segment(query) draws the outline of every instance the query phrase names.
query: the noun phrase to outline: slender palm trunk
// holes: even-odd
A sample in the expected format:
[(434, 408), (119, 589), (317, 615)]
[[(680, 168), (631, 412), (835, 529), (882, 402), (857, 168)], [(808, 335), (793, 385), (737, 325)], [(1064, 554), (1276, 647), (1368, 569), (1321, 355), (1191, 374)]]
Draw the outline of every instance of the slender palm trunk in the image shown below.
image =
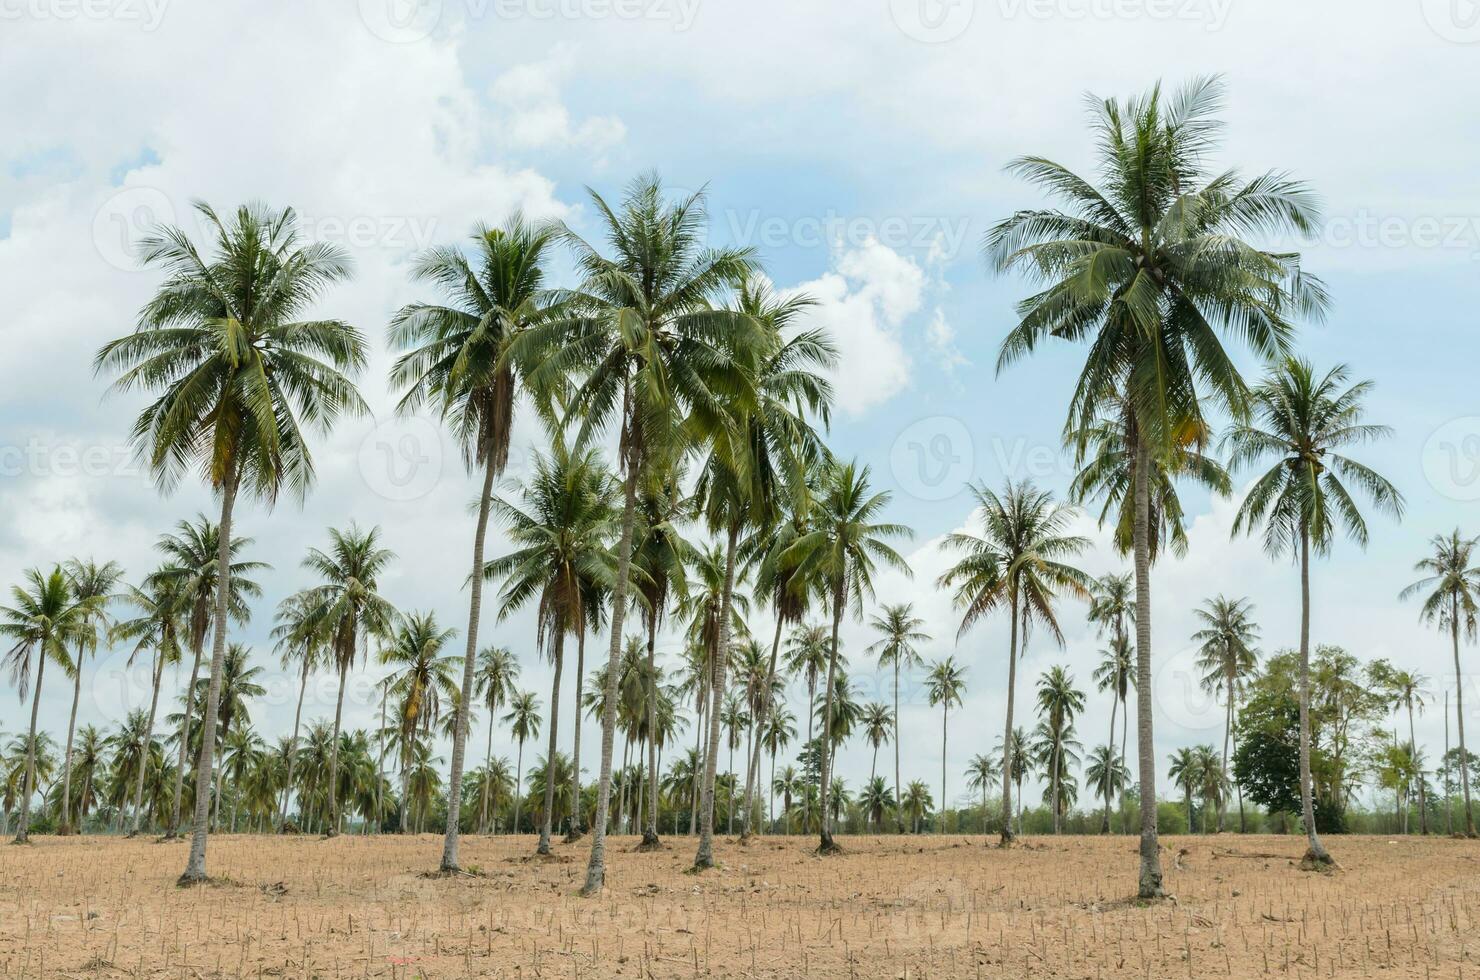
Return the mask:
[(1009, 602), (1010, 624), (1009, 669), (1006, 704), (1002, 767), (1003, 781), (1002, 812), (1002, 827), (999, 846), (1009, 846), (1015, 838), (1012, 828), (1013, 745), (1013, 719), (1018, 639), (1018, 599), (1014, 583), (1009, 583), (1010, 595)]
[(455, 728), (447, 797), (447, 821), (440, 870), (446, 872), (460, 870), (458, 858), (460, 826), (461, 784), (476, 670), (477, 645), (483, 587), (484, 547), (495, 472), (494, 452), (490, 451), (485, 464), (484, 480), (480, 494), (474, 545), (467, 644), (465, 649), (464, 670)]
[(694, 869), (701, 870), (714, 867), (713, 844), (715, 808), (715, 786), (723, 713), (722, 708), (730, 650), (731, 622), (737, 544), (739, 529), (738, 524), (732, 522), (728, 532), (725, 557), (725, 574), (717, 633), (717, 649), (714, 653), (712, 698), (705, 754), (699, 822), (699, 843), (694, 862)]
[(516, 768), (515, 795), (515, 805), (511, 832), (517, 835), (520, 831), (520, 819), (523, 794), (521, 789), (522, 785), (522, 752), (524, 741), (521, 737), (518, 743)]
[(1061, 832), (1060, 821), (1061, 808), (1060, 803), (1060, 794), (1061, 746), (1059, 741), (1060, 735), (1056, 735), (1051, 755), (1051, 762), (1052, 766), (1051, 781), (1052, 831), (1056, 836)]
[[(1234, 721), (1234, 686), (1236, 682), (1234, 669), (1231, 659), (1225, 657), (1228, 666), (1225, 682), (1226, 712), (1225, 735), (1221, 762), (1223, 779), (1227, 777), (1228, 769), (1228, 761)], [(1220, 796), (1217, 815), (1216, 829), (1220, 834), (1224, 828), (1224, 814), (1226, 798)]]
[(555, 790), (558, 731), (558, 719), (563, 661), (564, 629), (557, 625), (552, 638), (552, 655), (554, 670), (548, 731), (548, 746), (545, 765), (544, 807), (537, 849), (537, 854), (550, 855)]
[(142, 735), (140, 746), (140, 761), (134, 795), (134, 815), (129, 837), (137, 836), (140, 829), (140, 815), (142, 808), (142, 798), (152, 739), (152, 734), (164, 664), (164, 650), (156, 650), (155, 667), (153, 671), (151, 702), (145, 730)]
[[(1126, 752), (1128, 743), (1129, 711), (1128, 698), (1121, 696), (1122, 731), (1121, 752), (1120, 756), (1122, 763), (1128, 765)], [(1123, 782), (1120, 794), (1122, 833), (1127, 831), (1127, 823), (1124, 812), (1125, 795), (1129, 787), (1129, 778)]]
[(325, 832), (326, 837), (336, 837), (340, 832), (340, 817), (338, 804), (339, 762), (339, 736), (342, 720), (342, 711), (349, 660), (353, 656), (354, 646), (351, 640), (350, 657), (342, 660), (340, 665), (336, 707), (330, 751), (330, 766), (328, 788), (328, 825)]
[(1313, 869), (1332, 865), (1333, 861), (1319, 840), (1315, 821), (1311, 764), (1311, 733), (1309, 711), (1310, 692), (1309, 643), (1310, 617), (1309, 560), (1309, 530), (1302, 524), (1300, 536), (1301, 613), (1300, 654), (1300, 727), (1299, 746), (1302, 812), (1309, 847), (1302, 861), (1302, 867)]
[(893, 710), (894, 736), (893, 740), (895, 785), (896, 817), (897, 831), (902, 834), (904, 830), (902, 808), (898, 805), (902, 798), (901, 791), (899, 743), (900, 739), (899, 718), (899, 652), (896, 651), (893, 664)]
[[(706, 666), (704, 673), (707, 675), (699, 692), (700, 702), (698, 706), (695, 733), (694, 762), (697, 767), (703, 755), (703, 735), (708, 729), (706, 722), (712, 684), (713, 664)], [(690, 813), (688, 836), (697, 835), (700, 792), (702, 783), (701, 776), (701, 769), (696, 768), (691, 775), (689, 790)]]
[[(1418, 792), (1420, 827), (1420, 834), (1426, 836), (1428, 833), (1425, 780), (1421, 770), (1418, 774)], [(1410, 699), (1407, 707), (1410, 726), (1410, 744), (1413, 748), (1415, 759), (1417, 756), (1417, 750), (1414, 720), (1413, 706)]]
[(490, 704), (490, 715), (488, 723), (484, 773), (482, 783), (479, 827), (481, 832), (487, 834), (489, 826), (488, 816), (491, 763), (491, 755), (494, 725), (493, 708)]
[(195, 693), (202, 654), (203, 637), (192, 639), (193, 660), (188, 685), (186, 689), (184, 711), (182, 718), (170, 825), (165, 835), (166, 839), (173, 839), (179, 836), (184, 790), (184, 779), (188, 758), (188, 747), (195, 706)]
[(290, 743), (281, 805), (279, 810), (278, 833), (282, 832), (286, 829), (287, 807), (293, 783), (293, 773), (297, 750), (301, 719), (301, 711), (306, 691), (306, 684), (309, 673), (310, 661), (306, 651), (300, 678), (300, 691), (297, 701), (292, 737)]
[(602, 715), (602, 757), (599, 775), (597, 810), (592, 823), (592, 845), (582, 894), (589, 897), (599, 894), (604, 885), (606, 832), (610, 809), (611, 783), (624, 620), (626, 609), (635, 518), (637, 487), (639, 468), (638, 461), (629, 454), (626, 464), (626, 476), (620, 538), (618, 544), (616, 573), (611, 600), (611, 636), (606, 680), (605, 705)]
[(945, 830), (947, 803), (947, 765), (946, 760), (947, 752), (948, 717), (949, 705), (945, 703), (943, 713), (942, 742), (942, 790), (940, 806), (940, 825), (938, 829), (938, 834), (943, 834)]
[(655, 658), (656, 633), (659, 610), (653, 609), (648, 612), (647, 633), (647, 677), (648, 689), (645, 693), (647, 728), (653, 737), (649, 738), (649, 770), (647, 774), (646, 790), (648, 802), (647, 819), (639, 846), (639, 850), (655, 849), (661, 846), (658, 833), (659, 799), (659, 778), (657, 724), (658, 691)]
[(203, 713), (201, 742), (196, 771), (195, 811), (191, 845), (186, 868), (178, 882), (183, 885), (197, 884), (206, 880), (206, 855), (211, 796), (211, 783), (223, 667), (226, 650), (227, 624), (230, 587), (230, 547), (233, 510), (237, 491), (238, 477), (235, 465), (230, 464), (224, 480), (217, 560), (217, 574), (213, 634), (213, 645), (206, 702)]
[(27, 745), (26, 765), (21, 798), (17, 833), (15, 843), (29, 843), (29, 817), (31, 796), (36, 792), (36, 737), (40, 697), (49, 641), (48, 637), (37, 644), (38, 661), (30, 722), (29, 737)]
[(833, 841), (828, 810), (828, 799), (832, 757), (830, 738), (834, 689), (838, 656), (839, 630), (844, 610), (847, 569), (840, 569), (837, 581), (834, 587), (831, 638), (824, 699), (824, 707), (819, 746), (821, 786), (819, 792), (819, 806), (820, 840), (818, 853), (826, 855), (840, 850)]
[(768, 713), (771, 707), (772, 694), (784, 621), (778, 610), (768, 668), (757, 704), (757, 715), (748, 766), (741, 839), (746, 840), (752, 833), (752, 808), (759, 809), (759, 789), (761, 756)]
[(82, 670), (85, 657), (85, 647), (79, 643), (74, 672), (74, 694), (71, 705), (64, 760), (63, 789), (61, 799), (60, 825), (58, 831), (58, 835), (70, 835), (73, 831), (71, 823), (71, 803), (70, 790), (73, 764), (73, 750), (76, 720), (81, 688)]
[[(1110, 815), (1111, 801), (1113, 794), (1113, 787), (1107, 780), (1104, 811), (1102, 821), (1101, 833), (1107, 835), (1110, 831)], [(1114, 758), (1113, 749), (1114, 734), (1118, 702), (1118, 698), (1112, 691), (1112, 714), (1110, 719), (1109, 740), (1106, 745), (1112, 755), (1111, 762), (1118, 761)]]
[(573, 726), (572, 789), (570, 821), (565, 843), (577, 841), (582, 834), (580, 776), (581, 724), (580, 712), (584, 675), (584, 652), (586, 631), (582, 619), (582, 627), (577, 636), (577, 664), (572, 716)]
[(1463, 678), (1460, 665), (1459, 640), (1459, 617), (1458, 598), (1455, 594), (1451, 599), (1451, 629), (1456, 681), (1456, 717), (1464, 814), (1465, 836), (1474, 838), (1475, 834), (1471, 803), (1468, 764), (1463, 717)]
[(1164, 895), (1158, 835), (1153, 732), (1153, 702), (1151, 658), (1150, 561), (1149, 553), (1151, 460), (1148, 447), (1138, 438), (1134, 448), (1134, 504), (1133, 541), (1136, 594), (1136, 621), (1139, 783), (1141, 829), (1138, 895), (1142, 898), (1158, 898)]

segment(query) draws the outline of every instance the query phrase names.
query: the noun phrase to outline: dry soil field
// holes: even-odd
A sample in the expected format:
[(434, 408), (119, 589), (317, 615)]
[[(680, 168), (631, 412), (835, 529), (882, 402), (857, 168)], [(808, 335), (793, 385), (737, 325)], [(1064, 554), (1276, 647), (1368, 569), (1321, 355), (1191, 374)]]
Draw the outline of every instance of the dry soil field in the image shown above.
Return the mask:
[(847, 854), (820, 861), (799, 838), (768, 838), (743, 847), (724, 841), (721, 869), (698, 877), (686, 874), (693, 842), (677, 839), (661, 854), (630, 854), (633, 839), (616, 838), (606, 895), (598, 901), (576, 897), (586, 854), (585, 842), (561, 847), (556, 859), (533, 860), (534, 838), (469, 838), (462, 857), (481, 877), (424, 878), (441, 851), (439, 838), (212, 838), (210, 863), (219, 883), (188, 891), (173, 887), (184, 858), (183, 845), (111, 839), (37, 838), (34, 847), (0, 847), (0, 977), (511, 977), (1074, 977), (1343, 976), (1480, 978), (1480, 843), (1441, 839), (1336, 838), (1329, 842), (1344, 871), (1330, 877), (1298, 872), (1299, 838), (1166, 837), (1166, 871), (1176, 901), (1145, 907), (1133, 902), (1134, 842), (1128, 838), (1036, 838), (1007, 853), (968, 838), (843, 838)]

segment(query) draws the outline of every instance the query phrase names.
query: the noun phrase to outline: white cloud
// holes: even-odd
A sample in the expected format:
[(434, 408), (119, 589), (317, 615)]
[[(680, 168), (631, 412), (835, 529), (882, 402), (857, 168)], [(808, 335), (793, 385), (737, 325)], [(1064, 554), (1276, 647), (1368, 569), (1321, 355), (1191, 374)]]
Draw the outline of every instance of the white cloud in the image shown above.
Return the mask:
[(558, 43), (548, 55), (540, 60), (515, 66), (502, 73), (493, 83), (490, 94), (498, 113), (500, 135), (512, 149), (579, 149), (587, 151), (601, 164), (607, 151), (622, 142), (626, 135), (626, 126), (614, 115), (591, 116), (576, 122), (561, 100), (562, 83), (571, 75), (576, 64), (574, 46)]

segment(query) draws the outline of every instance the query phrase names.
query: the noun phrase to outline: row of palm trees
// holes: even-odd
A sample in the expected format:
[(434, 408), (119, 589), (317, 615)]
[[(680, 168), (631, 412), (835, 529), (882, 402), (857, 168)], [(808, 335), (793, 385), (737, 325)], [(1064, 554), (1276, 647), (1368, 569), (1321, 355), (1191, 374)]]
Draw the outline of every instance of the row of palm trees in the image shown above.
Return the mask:
[[(484, 579), (500, 584), (500, 616), (529, 603), (537, 610), (539, 647), (561, 669), (567, 637), (576, 637), (579, 675), (586, 633), (606, 629), (610, 646), (593, 674), (602, 730), (586, 894), (603, 885), (628, 613), (648, 634), (640, 698), (649, 731), (659, 727), (654, 638), (672, 610), (689, 608), (710, 666), (699, 743), (702, 765), (696, 868), (712, 866), (716, 779), (731, 651), (745, 613), (735, 585), (745, 575), (776, 621), (760, 691), (775, 683), (782, 633), (816, 613), (826, 628), (820, 717), (832, 719), (840, 667), (838, 632), (845, 615), (862, 616), (881, 569), (909, 570), (894, 546), (909, 530), (884, 520), (890, 494), (873, 489), (867, 468), (832, 457), (824, 444), (836, 352), (829, 338), (802, 322), (810, 300), (772, 293), (749, 249), (705, 248), (703, 195), (668, 201), (656, 176), (640, 177), (617, 205), (591, 195), (603, 242), (514, 216), (501, 228), (478, 227), (469, 249), (435, 248), (416, 263), (415, 279), (438, 297), (402, 307), (389, 326), (400, 410), (436, 412), (451, 428), (481, 483), (473, 538), (465, 653), (451, 690), (453, 725), (442, 870), (457, 871), (461, 788), (476, 687)], [(1309, 558), (1328, 553), (1339, 531), (1364, 544), (1368, 530), (1353, 493), (1398, 516), (1403, 499), (1390, 483), (1343, 452), (1386, 433), (1360, 420), (1368, 382), (1348, 384), (1344, 367), (1322, 373), (1293, 355), (1296, 318), (1322, 316), (1329, 298), (1295, 255), (1252, 245), (1250, 236), (1312, 229), (1320, 216), (1308, 188), (1277, 172), (1246, 179), (1208, 164), (1217, 143), (1221, 83), (1203, 78), (1174, 93), (1094, 103), (1099, 172), (1093, 181), (1041, 157), (1021, 157), (1008, 167), (1062, 204), (1020, 211), (991, 228), (984, 248), (993, 267), (1038, 281), (1001, 348), (999, 370), (1014, 365), (1048, 342), (1084, 343), (1087, 355), (1070, 397), (1065, 441), (1080, 470), (1070, 497), (1098, 501), (1133, 569), (1116, 611), (1096, 614), (1135, 665), (1117, 684), (1135, 688), (1143, 898), (1162, 894), (1153, 753), (1151, 563), (1186, 548), (1176, 482), (1189, 479), (1228, 493), (1229, 474), (1208, 452), (1216, 413), (1229, 419), (1223, 442), (1231, 468), (1272, 463), (1241, 504), (1234, 532), (1260, 533), (1271, 555), (1296, 555), (1302, 576), (1302, 786), (1311, 865), (1330, 863), (1314, 827), (1308, 767)], [(102, 347), (95, 364), (121, 390), (155, 394), (134, 425), (134, 441), (164, 491), (194, 469), (220, 496), (215, 568), (228, 570), (196, 585), (186, 643), (199, 661), (207, 626), (212, 642), (201, 718), (192, 844), (182, 883), (203, 881), (221, 688), (234, 605), (230, 550), (236, 501), (306, 494), (314, 476), (309, 436), (366, 407), (351, 379), (368, 361), (364, 335), (346, 322), (305, 312), (352, 271), (340, 248), (300, 239), (293, 212), (249, 205), (225, 217), (199, 204), (209, 243), (168, 227), (142, 242), (141, 259), (165, 275), (133, 332)], [(1060, 640), (1057, 599), (1095, 599), (1094, 583), (1071, 563), (1087, 543), (1067, 532), (1070, 508), (1025, 483), (973, 490), (982, 526), (947, 541), (958, 560), (941, 580), (963, 610), (960, 633), (1001, 609), (1010, 625), (1004, 747), (1012, 742), (1016, 662), (1034, 629)], [(390, 617), (362, 576), (377, 549), (341, 555), (339, 541), (312, 563), (325, 582), (300, 598), (340, 679)], [(517, 411), (544, 421), (552, 445), (517, 503), (495, 497)], [(710, 539), (711, 577), (701, 595), (682, 595), (677, 527), (691, 513)], [(833, 747), (818, 741), (819, 851), (834, 852), (829, 811)], [(658, 846), (656, 738), (650, 738), (644, 847)], [(1224, 339), (1235, 338), (1268, 363), (1265, 380), (1249, 385)], [(576, 284), (556, 289), (546, 283), (547, 258), (560, 246), (575, 259)], [(761, 739), (751, 739), (741, 831), (750, 833)], [(492, 562), (484, 555), (489, 522), (505, 524), (513, 552)], [(40, 626), (34, 642), (48, 649), (77, 646), (63, 627)], [(1011, 841), (1012, 766), (1002, 766), (1003, 843)], [(614, 472), (605, 476), (591, 447), (609, 435), (616, 445)], [(771, 699), (757, 697), (755, 724), (764, 731)], [(1051, 762), (1055, 779), (1069, 753), (1061, 739)], [(955, 701), (942, 686), (943, 721)]]

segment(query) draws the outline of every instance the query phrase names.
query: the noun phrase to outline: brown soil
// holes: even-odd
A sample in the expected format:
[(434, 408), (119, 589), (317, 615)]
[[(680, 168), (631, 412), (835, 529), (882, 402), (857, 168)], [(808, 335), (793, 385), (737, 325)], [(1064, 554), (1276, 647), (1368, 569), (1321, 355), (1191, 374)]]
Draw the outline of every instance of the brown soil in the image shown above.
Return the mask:
[(1127, 837), (1032, 838), (1005, 852), (963, 837), (846, 837), (844, 854), (820, 860), (812, 838), (758, 837), (746, 848), (718, 840), (719, 869), (689, 875), (695, 841), (665, 837), (666, 849), (638, 854), (634, 837), (609, 841), (608, 887), (602, 899), (578, 898), (589, 844), (557, 845), (557, 860), (532, 860), (536, 838), (465, 838), (460, 853), (470, 876), (432, 877), (441, 851), (438, 837), (334, 838), (215, 837), (209, 846), (210, 886), (176, 889), (186, 846), (143, 839), (34, 837), (34, 847), (0, 849), (0, 977), (379, 977), (394, 978), (895, 977), (1175, 978), (1282, 976), (1480, 977), (1480, 842), (1431, 838), (1331, 838), (1326, 842), (1342, 868), (1332, 875), (1300, 872), (1303, 837), (1167, 837), (1163, 856), (1171, 902), (1135, 902), (1136, 841)]

